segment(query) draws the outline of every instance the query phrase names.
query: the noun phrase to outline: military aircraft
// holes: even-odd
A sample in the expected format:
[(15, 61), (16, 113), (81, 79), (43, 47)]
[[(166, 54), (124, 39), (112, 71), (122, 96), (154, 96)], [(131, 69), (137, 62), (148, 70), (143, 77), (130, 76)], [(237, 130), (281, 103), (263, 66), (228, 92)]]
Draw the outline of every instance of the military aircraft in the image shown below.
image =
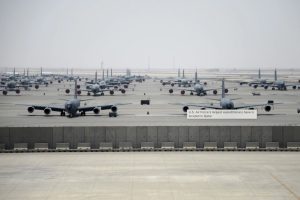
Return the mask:
[[(195, 78), (194, 83), (195, 83), (193, 87), (189, 89), (177, 89), (180, 90), (181, 95), (184, 95), (186, 91), (189, 91), (190, 93), (190, 95), (192, 95), (196, 94), (198, 96), (203, 96), (207, 95), (208, 90), (209, 91), (213, 91), (213, 94), (217, 94), (219, 89), (221, 89), (222, 88), (207, 89), (203, 87), (208, 84), (206, 82), (202, 83), (198, 79), (197, 70), (195, 73)], [(174, 91), (175, 90), (171, 88), (170, 90), (169, 88), (169, 92), (171, 95)], [(225, 89), (225, 93), (228, 93), (229, 90), (226, 87)]]
[[(184, 104), (183, 109), (184, 113), (185, 111), (186, 113), (190, 106), (194, 107), (198, 107), (202, 109), (253, 109), (256, 107), (263, 107), (266, 112), (270, 112), (273, 107), (274, 109), (274, 102), (272, 101), (268, 101), (267, 103), (259, 104), (252, 104), (239, 106), (235, 106), (233, 100), (237, 100), (239, 98), (234, 99), (230, 99), (225, 97), (225, 89), (224, 78), (222, 81), (222, 90), (221, 99), (217, 101), (221, 102), (220, 103), (219, 106), (210, 105), (200, 104)], [(217, 99), (212, 99), (215, 100)]]
[(259, 67), (258, 75), (258, 79), (254, 79), (254, 80), (248, 82), (246, 81), (238, 82), (241, 84), (239, 85), (248, 84), (249, 86), (253, 86), (255, 88), (259, 87), (257, 86), (264, 87), (268, 84), (272, 83), (272, 82), (265, 80), (267, 79), (262, 79), (261, 76), (261, 71)]
[(88, 101), (86, 100), (81, 100), (77, 98), (77, 81), (75, 78), (75, 90), (74, 97), (71, 99), (66, 101), (64, 105), (64, 106), (44, 105), (26, 105), (28, 106), (27, 110), (29, 113), (33, 113), (35, 109), (36, 110), (43, 110), (46, 115), (50, 115), (51, 111), (60, 112), (60, 116), (65, 116), (67, 112), (68, 113), (68, 117), (73, 118), (71, 117), (77, 116), (78, 112), (80, 113), (80, 116), (85, 116), (87, 111), (88, 112), (94, 111), (94, 114), (99, 114), (101, 109), (102, 110), (106, 110), (111, 109), (112, 112), (108, 115), (111, 117), (116, 117), (117, 115), (117, 106), (120, 105), (126, 105), (130, 103), (123, 103), (107, 104), (92, 106), (80, 106), (80, 102), (83, 101)]
[[(296, 89), (297, 87), (297, 85), (295, 84), (289, 84), (287, 83), (283, 80), (278, 80), (277, 77), (277, 71), (275, 68), (274, 77), (274, 82), (270, 84), (265, 86), (265, 89), (267, 89), (269, 85), (272, 89), (273, 90), (277, 89), (280, 90), (287, 90), (287, 87), (293, 87), (291, 88)], [(298, 88), (299, 89), (300, 89), (299, 85)]]

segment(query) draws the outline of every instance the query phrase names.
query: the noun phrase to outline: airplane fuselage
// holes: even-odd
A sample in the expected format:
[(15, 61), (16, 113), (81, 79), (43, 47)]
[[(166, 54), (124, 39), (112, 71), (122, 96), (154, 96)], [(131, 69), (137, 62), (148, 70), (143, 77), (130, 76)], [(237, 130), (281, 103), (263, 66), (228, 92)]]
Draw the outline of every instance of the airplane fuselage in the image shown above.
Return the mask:
[(220, 107), (223, 109), (234, 109), (234, 104), (231, 99), (223, 98), (222, 98), (220, 102)]
[(66, 102), (65, 103), (65, 111), (69, 114), (73, 116), (76, 115), (77, 112), (79, 107), (80, 107), (80, 100), (78, 99), (72, 99)]

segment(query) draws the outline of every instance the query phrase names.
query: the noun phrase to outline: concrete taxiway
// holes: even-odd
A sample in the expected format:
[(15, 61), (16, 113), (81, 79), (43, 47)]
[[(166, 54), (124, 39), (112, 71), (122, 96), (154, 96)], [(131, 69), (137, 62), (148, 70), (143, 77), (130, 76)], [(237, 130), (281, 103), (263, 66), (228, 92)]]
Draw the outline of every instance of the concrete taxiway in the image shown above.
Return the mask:
[[(170, 86), (162, 86), (159, 81), (150, 79), (142, 83), (133, 83), (124, 95), (116, 91), (114, 96), (107, 94), (104, 96), (87, 96), (86, 92), (82, 92), (81, 99), (92, 99), (87, 101), (87, 105), (99, 105), (109, 103), (132, 103), (131, 105), (119, 106), (117, 118), (108, 118), (108, 111), (103, 111), (97, 116), (92, 112), (87, 114), (87, 116), (74, 118), (61, 117), (58, 112), (52, 112), (49, 116), (45, 116), (43, 112), (37, 110), (30, 114), (27, 111), (27, 106), (17, 105), (18, 104), (42, 104), (46, 105), (51, 104), (63, 104), (65, 99), (71, 98), (71, 95), (66, 95), (64, 91), (67, 88), (73, 88), (73, 83), (66, 82), (59, 84), (49, 85), (49, 87), (42, 87), (38, 90), (22, 91), (20, 96), (10, 92), (7, 96), (0, 95), (0, 126), (86, 126), (175, 126), (203, 126), (207, 125), (224, 126), (241, 126), (245, 125), (258, 126), (277, 126), (300, 125), (300, 115), (296, 112), (300, 105), (300, 90), (289, 89), (286, 91), (274, 91), (270, 89), (266, 90), (259, 88), (255, 89), (247, 85), (241, 86), (237, 83), (232, 82), (232, 79), (238, 79), (239, 74), (235, 74), (230, 76), (228, 74), (226, 85), (229, 89), (228, 98), (241, 98), (235, 101), (235, 105), (265, 103), (269, 100), (274, 100), (275, 103), (283, 103), (274, 106), (275, 109), (268, 113), (259, 107), (258, 110), (259, 115), (257, 120), (188, 120), (180, 105), (170, 105), (173, 103), (208, 103), (219, 104), (210, 98), (219, 99), (220, 95), (213, 95), (211, 91), (207, 96), (191, 96), (187, 91), (185, 95), (180, 95), (180, 89), (176, 90), (176, 86), (173, 94), (168, 93)], [(220, 88), (220, 81), (212, 81), (208, 80), (207, 88)], [(140, 105), (141, 99), (150, 99), (150, 105)], [(250, 93), (255, 92), (260, 92), (261, 96), (254, 96)], [(82, 82), (81, 87), (85, 87)]]
[(300, 187), (299, 176), (300, 154), (296, 152), (127, 152), (111, 153), (34, 153), (0, 154), (0, 199), (49, 199), (122, 199), (126, 200), (157, 199), (175, 200), (180, 199), (198, 200), (237, 199), (288, 200), (300, 199)]

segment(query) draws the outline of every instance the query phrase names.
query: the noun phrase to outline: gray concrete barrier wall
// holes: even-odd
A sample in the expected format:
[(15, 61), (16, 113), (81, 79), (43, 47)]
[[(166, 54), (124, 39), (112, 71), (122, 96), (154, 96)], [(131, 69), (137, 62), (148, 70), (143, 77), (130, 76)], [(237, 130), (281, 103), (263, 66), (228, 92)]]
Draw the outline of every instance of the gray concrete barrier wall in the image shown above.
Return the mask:
[(6, 149), (13, 149), (14, 143), (28, 143), (28, 149), (34, 149), (34, 143), (48, 143), (50, 149), (55, 148), (55, 143), (69, 143), (71, 149), (75, 149), (78, 143), (90, 143), (92, 149), (99, 148), (100, 142), (109, 142), (113, 144), (113, 148), (119, 148), (119, 142), (131, 142), (133, 148), (140, 148), (141, 142), (153, 142), (155, 148), (160, 147), (162, 142), (174, 142), (176, 148), (182, 148), (184, 142), (196, 142), (197, 148), (203, 148), (205, 142), (217, 142), (218, 148), (224, 148), (224, 142), (237, 142), (238, 148), (245, 148), (247, 142), (259, 142), (260, 148), (265, 148), (266, 142), (278, 142), (280, 148), (286, 148), (287, 142), (300, 142), (300, 126), (290, 126), (286, 127), (276, 126), (272, 127), (268, 126), (256, 126), (252, 127), (244, 126), (178, 126), (159, 126), (139, 127), (131, 126), (122, 127), (118, 126), (114, 127), (96, 127), (91, 127), (0, 127), (0, 144), (5, 144)]

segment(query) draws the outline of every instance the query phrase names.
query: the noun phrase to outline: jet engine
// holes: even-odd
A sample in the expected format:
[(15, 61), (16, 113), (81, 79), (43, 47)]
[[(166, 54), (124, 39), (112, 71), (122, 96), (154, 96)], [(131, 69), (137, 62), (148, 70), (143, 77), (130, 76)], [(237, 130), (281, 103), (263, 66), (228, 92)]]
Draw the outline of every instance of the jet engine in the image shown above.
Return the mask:
[(111, 108), (112, 112), (117, 112), (117, 107), (116, 106), (112, 106)]
[(65, 92), (65, 93), (69, 94), (70, 93), (70, 89), (66, 89)]
[(204, 85), (207, 85), (207, 82), (204, 82)]
[(224, 91), (226, 93), (228, 93), (229, 91), (226, 87)]
[(271, 106), (270, 105), (266, 105), (264, 108), (264, 109), (266, 112), (270, 112), (271, 110)]
[(181, 90), (181, 95), (184, 95), (185, 94), (185, 90)]
[(93, 109), (94, 114), (99, 114), (100, 113), (100, 109), (96, 107)]
[(184, 106), (183, 109), (184, 112), (188, 112), (186, 111), (190, 108), (188, 106)]
[(80, 89), (80, 85), (77, 85), (77, 89)]
[(51, 108), (45, 108), (44, 111), (45, 114), (48, 115), (51, 113)]
[(125, 89), (121, 89), (121, 93), (124, 94), (125, 94), (126, 90)]
[(173, 93), (173, 89), (169, 89), (169, 93), (172, 94)]
[(7, 95), (7, 91), (5, 90), (2, 91), (3, 95)]
[(31, 106), (27, 108), (27, 110), (29, 113), (33, 113), (34, 111), (34, 107)]
[(113, 95), (114, 93), (114, 91), (112, 90), (110, 90), (110, 95)]
[(253, 89), (254, 87), (255, 89), (259, 86), (257, 85), (253, 85)]
[(213, 94), (216, 95), (217, 94), (217, 90), (213, 90)]
[(79, 96), (81, 94), (81, 90), (78, 90), (77, 93)]
[(37, 83), (35, 86), (35, 89), (38, 89), (39, 87), (39, 85)]
[(16, 89), (16, 93), (19, 94), (20, 94), (20, 89)]
[(295, 85), (291, 88), (296, 89), (296, 86)]
[(175, 84), (173, 83), (171, 83), (172, 88)]
[(268, 86), (264, 86), (264, 89), (267, 90), (268, 88)]

